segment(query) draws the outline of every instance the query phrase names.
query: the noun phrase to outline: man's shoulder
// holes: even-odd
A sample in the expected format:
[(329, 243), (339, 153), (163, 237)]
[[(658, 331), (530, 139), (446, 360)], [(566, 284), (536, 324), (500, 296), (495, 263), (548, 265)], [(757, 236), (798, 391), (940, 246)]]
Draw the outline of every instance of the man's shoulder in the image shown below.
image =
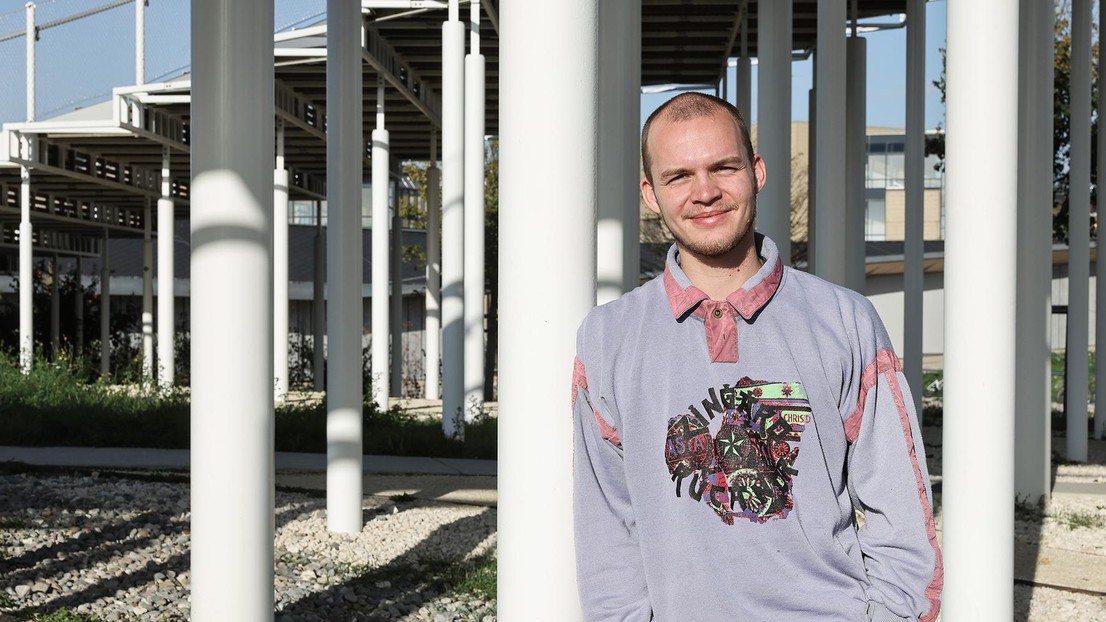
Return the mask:
[(620, 336), (631, 322), (638, 324), (658, 308), (663, 308), (667, 303), (662, 284), (658, 278), (653, 279), (612, 301), (592, 308), (585, 317), (580, 326), (578, 338), (591, 340), (600, 339), (608, 339), (614, 336)]
[(857, 314), (878, 317), (873, 306), (868, 298), (853, 290), (826, 280), (813, 274), (785, 266), (784, 270), (785, 276), (784, 280), (800, 297), (804, 297), (812, 310), (821, 310), (836, 313), (852, 315)]

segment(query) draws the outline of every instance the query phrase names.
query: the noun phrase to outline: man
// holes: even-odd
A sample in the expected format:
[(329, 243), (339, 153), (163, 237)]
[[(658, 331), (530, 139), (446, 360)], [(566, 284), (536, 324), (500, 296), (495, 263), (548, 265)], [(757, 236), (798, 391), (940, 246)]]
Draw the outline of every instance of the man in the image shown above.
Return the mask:
[(924, 450), (910, 394), (885, 330), (870, 302), (856, 293), (783, 266), (773, 241), (754, 231), (757, 192), (766, 184), (766, 164), (753, 152), (742, 115), (723, 99), (687, 92), (672, 99), (651, 115), (642, 133), (643, 199), (665, 222), (675, 239), (663, 275), (617, 300), (591, 311), (579, 329), (573, 382), (574, 436), (574, 504), (579, 591), (587, 620), (823, 620), (862, 621), (933, 620), (938, 613), (943, 571), (934, 528)]

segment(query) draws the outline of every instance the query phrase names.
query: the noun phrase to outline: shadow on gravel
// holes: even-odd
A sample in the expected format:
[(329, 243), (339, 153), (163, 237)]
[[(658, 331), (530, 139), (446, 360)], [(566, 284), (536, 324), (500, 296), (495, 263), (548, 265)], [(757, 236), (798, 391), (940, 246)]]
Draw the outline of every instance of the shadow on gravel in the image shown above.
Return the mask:
[(448, 591), (461, 580), (457, 569), (460, 562), (442, 559), (441, 551), (447, 542), (453, 550), (463, 550), (468, 554), (495, 531), (495, 527), (486, 524), (482, 514), (461, 518), (438, 528), (420, 543), (386, 565), (369, 571), (345, 583), (334, 585), (289, 604), (274, 616), (278, 622), (321, 620), (361, 621), (394, 619), (400, 616), (388, 612), (389, 606), (405, 615), (420, 608), (423, 604)]

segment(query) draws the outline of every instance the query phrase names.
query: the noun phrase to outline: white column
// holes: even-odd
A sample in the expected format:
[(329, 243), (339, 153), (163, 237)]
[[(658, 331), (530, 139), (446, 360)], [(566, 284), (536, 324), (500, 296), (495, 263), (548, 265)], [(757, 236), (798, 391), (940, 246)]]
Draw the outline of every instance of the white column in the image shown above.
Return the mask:
[(847, 38), (847, 61), (845, 167), (846, 178), (845, 183), (845, 274), (847, 287), (862, 294), (865, 294), (865, 207), (866, 113), (866, 40), (858, 35)]
[(272, 360), (272, 197), (274, 89), (272, 39), (273, 3), (265, 1), (217, 0), (192, 3), (192, 141), (191, 274), (192, 352), (191, 379), (192, 619), (197, 622), (231, 620), (256, 622), (273, 620), (273, 522), (274, 502)]
[(1051, 336), (1050, 332), (1052, 260), (1052, 177), (1054, 32), (1055, 12), (1049, 0), (1020, 0), (1020, 26), (1023, 37), (1020, 48), (1019, 115), (1019, 161), (1018, 184), (1017, 324), (1015, 406), (1016, 445), (1015, 482), (1017, 498), (1035, 503), (1049, 496), (1051, 488)]
[(371, 318), (371, 335), (372, 397), (381, 411), (387, 410), (389, 403), (389, 268), (389, 207), (388, 203), (389, 165), (389, 132), (385, 128), (384, 93), (384, 79), (381, 75), (377, 88), (376, 103), (376, 127), (372, 132), (372, 149), (371, 172), (372, 197), (371, 218), (372, 222), (371, 243), (372, 256), (371, 263)]
[[(948, 620), (1007, 621), (1013, 618), (1014, 383), (1016, 226), (1017, 219), (1018, 7), (1004, 0), (949, 3), (947, 17), (947, 204), (945, 256), (945, 422), (970, 421), (972, 430), (986, 430), (986, 442), (956, 425), (944, 426), (943, 544), (945, 576), (942, 614)], [(987, 353), (985, 366), (979, 363), (982, 352)], [(982, 473), (986, 473), (986, 486), (979, 485)]]
[(603, 35), (599, 40), (599, 128), (598, 145), (597, 300), (598, 305), (610, 302), (637, 286), (640, 263), (626, 247), (639, 238), (640, 218), (637, 182), (639, 173), (640, 87), (640, 0), (629, 0), (622, 2), (599, 2), (599, 23)]
[(143, 271), (142, 282), (143, 286), (142, 303), (142, 342), (143, 346), (142, 373), (144, 381), (152, 385), (155, 378), (154, 300), (153, 289), (153, 249), (152, 228), (153, 214), (150, 199), (147, 198), (144, 212), (143, 233)]
[(474, 0), (470, 5), (470, 52), (465, 59), (464, 206), (464, 352), (464, 421), (470, 422), (483, 413), (484, 368), (485, 354), (485, 302), (484, 219), (485, 215), (484, 172), (485, 57), (480, 53), (480, 1)]
[(285, 127), (284, 120), (277, 118), (276, 123), (276, 156), (273, 177), (273, 223), (273, 310), (274, 326), (273, 341), (274, 363), (274, 400), (282, 401), (289, 390), (289, 246), (289, 174), (285, 167), (284, 140)]
[(399, 189), (397, 184), (394, 204), (390, 205), (391, 213), (390, 257), (389, 262), (390, 284), (389, 311), (390, 355), (390, 395), (398, 397), (402, 396), (403, 337), (403, 293), (402, 270), (403, 242), (402, 219), (399, 207)]
[(312, 365), (315, 391), (324, 391), (326, 387), (325, 360), (326, 308), (325, 294), (326, 274), (326, 254), (325, 239), (322, 226), (322, 218), (321, 201), (315, 201), (316, 225), (313, 243), (314, 257), (313, 292), (313, 358)]
[(924, 125), (925, 91), (925, 0), (907, 0), (906, 144), (904, 157), (905, 191), (904, 286), (903, 338), (903, 371), (911, 391), (916, 412), (921, 421), (923, 333), (923, 304), (924, 276), (923, 272), (925, 131)]
[[(21, 369), (25, 375), (30, 372), (33, 362), (33, 280), (33, 235), (31, 219), (31, 202), (30, 169), (22, 166), (20, 170), (21, 178), (21, 215), (19, 243), (19, 335)], [(29, 150), (31, 143), (22, 137), (24, 148)]]
[(144, 84), (145, 64), (145, 30), (144, 9), (146, 4), (144, 0), (136, 0), (135, 7), (135, 84), (140, 85)]
[(785, 264), (791, 265), (790, 239), (791, 177), (791, 66), (792, 8), (790, 2), (767, 2), (758, 4), (758, 134), (757, 149), (771, 173), (768, 183), (758, 197), (757, 229), (768, 236), (774, 241)]
[(36, 5), (29, 1), (26, 5), (25, 38), (26, 68), (26, 122), (35, 121), (36, 111), (36, 30), (35, 21)]
[(441, 211), (440, 198), (440, 178), (437, 160), (437, 130), (431, 130), (430, 159), (427, 172), (427, 235), (426, 294), (425, 305), (426, 313), (424, 346), (426, 358), (425, 367), (425, 398), (430, 399), (440, 399), (440, 389), (441, 339), (441, 276), (440, 245), (441, 241), (440, 222)]
[(818, 276), (837, 284), (845, 284), (847, 279), (846, 256), (847, 251), (846, 202), (845, 180), (846, 176), (845, 158), (841, 157), (841, 151), (846, 142), (846, 89), (845, 0), (823, 0), (817, 4), (817, 37), (816, 88), (817, 110), (816, 139), (814, 157), (818, 172), (814, 187), (815, 202), (818, 207), (814, 215), (818, 238), (814, 247), (815, 270)]
[[(752, 65), (748, 45), (748, 4), (746, 0), (741, 26), (741, 47), (736, 74), (736, 105), (746, 120), (747, 125), (751, 125), (751, 103)], [(761, 7), (758, 1), (758, 11), (772, 10), (766, 7)], [(787, 35), (790, 39), (790, 29)], [(763, 109), (758, 109), (761, 114)]]
[[(502, 21), (500, 62), (501, 106), (500, 248), (499, 507), (499, 616), (505, 620), (581, 620), (576, 584), (572, 527), (572, 430), (568, 392), (578, 324), (595, 302), (595, 254), (565, 252), (565, 248), (588, 249), (595, 244), (597, 93), (597, 0), (563, 0), (556, 11), (536, 11), (526, 0), (504, 0), (500, 6)], [(563, 180), (555, 193), (533, 192), (550, 179)], [(533, 266), (556, 266), (535, 280)], [(557, 305), (534, 305), (539, 299), (556, 299)]]
[(109, 255), (109, 241), (107, 229), (104, 229), (101, 244), (100, 303), (100, 339), (101, 343), (100, 362), (100, 376), (107, 376), (111, 370), (110, 318), (110, 278)]
[[(1096, 282), (1104, 285), (1096, 287), (1096, 348), (1098, 335), (1103, 335), (1106, 340), (1106, 255), (1099, 255), (1096, 259)], [(1096, 438), (1106, 438), (1106, 365), (1096, 365), (1096, 406), (1094, 418), (1094, 433)], [(1096, 229), (1096, 248), (1098, 253), (1106, 252), (1106, 233), (1102, 233), (1105, 227), (1100, 219), (1100, 224)], [(1098, 119), (1106, 119), (1106, 98), (1101, 96), (1104, 80), (1100, 71), (1098, 80), (1100, 96), (1098, 102)], [(1106, 158), (1098, 157), (1097, 179), (1106, 181)], [(1106, 218), (1106, 201), (1099, 192), (1096, 210), (1099, 218)], [(1106, 32), (1106, 12), (1100, 2), (1099, 15), (1099, 34)], [(1106, 154), (1106, 132), (1098, 131), (1098, 154)], [(1100, 43), (1098, 48), (1099, 56), (1099, 67), (1106, 67), (1106, 47)], [(1049, 64), (1050, 72), (1053, 66)]]
[[(175, 314), (174, 293), (175, 277), (174, 254), (174, 202), (170, 197), (169, 148), (163, 148), (161, 179), (161, 197), (158, 201), (158, 231), (157, 250), (158, 258), (157, 307), (157, 330), (158, 386), (164, 391), (173, 387), (175, 376)], [(195, 322), (196, 315), (192, 314)]]
[(327, 198), (327, 395), (328, 412), (327, 425), (328, 466), (327, 473), (327, 518), (329, 531), (352, 533), (360, 532), (362, 525), (362, 313), (362, 262), (348, 259), (362, 257), (361, 187), (364, 146), (362, 127), (361, 21), (358, 4), (344, 0), (328, 0), (327, 63)]
[(50, 356), (51, 360), (57, 361), (61, 343), (60, 334), (60, 293), (58, 280), (59, 276), (58, 265), (58, 257), (56, 253), (51, 257), (50, 264), (51, 279), (50, 298), (50, 345), (51, 349)]
[(449, 437), (461, 435), (465, 394), (464, 377), (464, 162), (464, 72), (465, 28), (459, 17), (458, 0), (450, 0), (448, 21), (443, 24), (442, 102), (442, 257), (442, 371), (443, 431)]
[(1068, 234), (1069, 240), (1068, 302), (1065, 389), (1065, 408), (1067, 415), (1066, 456), (1068, 460), (1083, 462), (1087, 460), (1088, 442), (1087, 425), (1088, 403), (1089, 260), (1090, 158), (1090, 56), (1091, 44), (1090, 21), (1090, 0), (1073, 0), (1071, 28), (1071, 136)]
[[(817, 222), (815, 217), (816, 213), (815, 190), (817, 178), (817, 162), (815, 157), (815, 150), (817, 142), (817, 93), (816, 88), (811, 88), (808, 93), (809, 124), (808, 131), (808, 151), (807, 208), (807, 272), (816, 273), (815, 251), (817, 240), (816, 230)], [(812, 55), (813, 65), (817, 68), (817, 51)], [(815, 71), (815, 85), (817, 83)]]

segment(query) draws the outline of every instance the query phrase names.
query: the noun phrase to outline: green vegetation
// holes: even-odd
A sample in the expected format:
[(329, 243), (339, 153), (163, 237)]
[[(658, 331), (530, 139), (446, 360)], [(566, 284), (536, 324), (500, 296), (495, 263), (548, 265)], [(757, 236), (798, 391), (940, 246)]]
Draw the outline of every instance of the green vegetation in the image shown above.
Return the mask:
[(495, 557), (490, 553), (484, 555), (469, 563), (456, 567), (461, 577), (452, 587), (450, 591), (457, 594), (472, 594), (484, 600), (496, 599), (497, 595), (497, 563)]
[(1098, 514), (1091, 512), (1073, 512), (1060, 515), (1057, 517), (1058, 521), (1066, 525), (1069, 529), (1086, 528), (1096, 529), (1106, 527), (1106, 518)]
[[(187, 394), (180, 391), (164, 393), (138, 385), (120, 387), (89, 379), (85, 365), (79, 360), (56, 362), (36, 361), (30, 374), (22, 375), (16, 357), (9, 353), (0, 353), (0, 445), (48, 446), (135, 447), (186, 449), (190, 442), (190, 407)], [(444, 437), (439, 420), (416, 417), (395, 407), (382, 413), (370, 401), (363, 406), (363, 451), (367, 454), (478, 458), (491, 459), (496, 457), (497, 426), (495, 419), (487, 418), (466, 426), (464, 441)], [(275, 446), (277, 451), (326, 453), (326, 406), (325, 402), (312, 405), (285, 405), (275, 410)]]
[(75, 613), (67, 609), (58, 609), (49, 614), (36, 614), (29, 620), (32, 622), (102, 622), (100, 618), (93, 617)]
[(0, 530), (17, 530), (26, 528), (26, 521), (19, 517), (15, 516), (0, 516)]

